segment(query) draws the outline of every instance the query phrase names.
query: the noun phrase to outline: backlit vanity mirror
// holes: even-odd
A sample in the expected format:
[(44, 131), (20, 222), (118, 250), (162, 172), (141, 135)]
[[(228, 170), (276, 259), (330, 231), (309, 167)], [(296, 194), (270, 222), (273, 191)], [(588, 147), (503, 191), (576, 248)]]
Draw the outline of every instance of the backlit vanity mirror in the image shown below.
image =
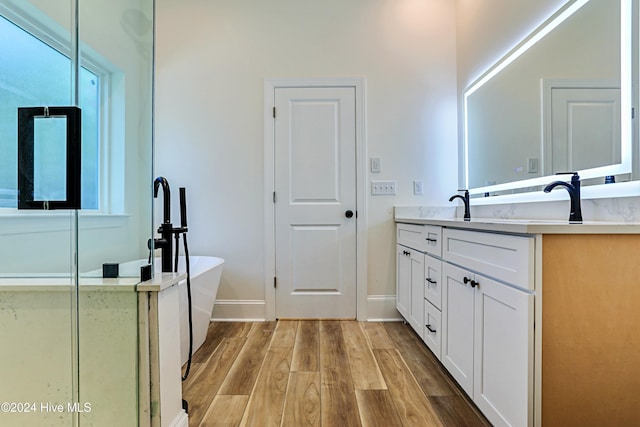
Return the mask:
[(595, 183), (604, 183), (604, 176), (629, 174), (632, 168), (631, 151), (631, 0), (574, 0), (567, 4), (469, 87), (464, 94), (464, 155), (466, 186), (472, 195), (489, 195), (531, 191), (551, 181), (554, 173), (564, 171), (579, 171), (581, 177)]

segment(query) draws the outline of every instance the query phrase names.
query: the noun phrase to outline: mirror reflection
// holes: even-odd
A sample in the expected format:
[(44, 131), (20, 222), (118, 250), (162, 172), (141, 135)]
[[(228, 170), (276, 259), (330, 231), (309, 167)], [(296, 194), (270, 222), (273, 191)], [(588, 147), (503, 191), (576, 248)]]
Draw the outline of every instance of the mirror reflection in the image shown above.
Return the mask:
[(475, 194), (485, 194), (491, 191), (517, 189), (528, 191), (541, 184), (541, 178), (561, 171), (576, 170), (587, 178), (630, 172), (630, 162), (625, 159), (629, 151), (624, 145), (631, 143), (622, 127), (621, 109), (626, 104), (620, 93), (628, 83), (621, 79), (624, 45), (621, 35), (625, 29), (621, 28), (624, 0), (579, 0), (561, 10), (526, 41), (469, 88), (465, 94), (465, 155), (467, 187)]

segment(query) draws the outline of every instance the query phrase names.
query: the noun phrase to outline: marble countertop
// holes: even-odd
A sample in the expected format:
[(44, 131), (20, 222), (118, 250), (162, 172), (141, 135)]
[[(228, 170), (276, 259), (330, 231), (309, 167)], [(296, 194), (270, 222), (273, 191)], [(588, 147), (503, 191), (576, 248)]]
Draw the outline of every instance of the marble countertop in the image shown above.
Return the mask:
[[(80, 277), (79, 282), (79, 288), (80, 292), (100, 291), (107, 292), (160, 292), (168, 288), (177, 284), (186, 278), (186, 273), (162, 273), (156, 275), (153, 279), (146, 282), (141, 282), (139, 277), (100, 278), (94, 277)], [(57, 277), (12, 277), (0, 278), (0, 291), (7, 292), (68, 292), (73, 288), (71, 278), (59, 276)]]
[(640, 223), (630, 222), (585, 221), (580, 224), (570, 224), (568, 220), (544, 219), (491, 218), (471, 218), (471, 221), (465, 221), (456, 215), (455, 209), (424, 207), (404, 207), (397, 206), (394, 215), (396, 222), (416, 224), (425, 224), (482, 231), (487, 231), (524, 234), (640, 234)]
[(181, 280), (186, 280), (187, 276), (186, 273), (163, 273), (159, 274), (156, 274), (154, 278), (148, 281), (139, 283), (136, 289), (140, 292), (160, 292), (166, 289), (178, 284)]

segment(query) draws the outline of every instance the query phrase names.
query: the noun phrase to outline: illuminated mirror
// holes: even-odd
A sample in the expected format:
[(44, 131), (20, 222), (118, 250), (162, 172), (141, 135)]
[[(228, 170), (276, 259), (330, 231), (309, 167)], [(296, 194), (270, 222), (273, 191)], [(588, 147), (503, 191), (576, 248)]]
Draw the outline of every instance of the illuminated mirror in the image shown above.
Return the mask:
[(567, 4), (468, 88), (464, 95), (464, 165), (466, 185), (472, 195), (489, 195), (532, 191), (551, 181), (554, 173), (570, 170), (579, 171), (581, 178), (589, 183), (604, 183), (604, 176), (629, 174), (631, 170), (631, 0), (577, 0)]

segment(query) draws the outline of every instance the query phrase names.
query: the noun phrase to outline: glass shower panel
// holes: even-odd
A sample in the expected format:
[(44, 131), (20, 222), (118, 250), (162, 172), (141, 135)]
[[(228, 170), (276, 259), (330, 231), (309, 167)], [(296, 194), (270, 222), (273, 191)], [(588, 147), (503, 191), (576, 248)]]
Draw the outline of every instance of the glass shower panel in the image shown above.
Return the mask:
[(61, 201), (66, 200), (66, 170), (67, 132), (66, 134), (67, 122), (66, 117), (52, 117), (48, 118), (34, 118), (34, 127), (33, 166), (34, 172), (33, 181), (34, 185), (33, 196), (35, 200)]
[[(79, 334), (80, 402), (92, 402), (92, 412), (80, 414), (80, 423), (104, 426), (135, 425), (138, 415), (138, 297), (135, 286), (140, 280), (140, 265), (148, 263), (149, 250), (146, 243), (152, 234), (151, 216), (152, 188), (152, 120), (153, 0), (81, 0), (79, 4), (79, 54), (81, 70), (87, 70), (85, 75), (80, 73), (79, 97), (83, 111), (83, 187), (93, 186), (93, 207), (84, 207), (87, 195), (83, 190), (83, 209), (78, 212), (78, 260), (80, 291), (79, 304)], [(117, 277), (107, 279), (108, 286), (91, 286), (103, 277), (104, 264), (117, 266)], [(108, 375), (95, 375), (94, 372), (108, 372)]]
[[(75, 263), (77, 224), (75, 211), (61, 210), (47, 212), (17, 210), (18, 184), (17, 120), (19, 107), (75, 106), (73, 38), (75, 0), (59, 0), (55, 2), (55, 10), (50, 11), (40, 8), (36, 2), (24, 0), (0, 0), (0, 153), (0, 224), (0, 371), (0, 401), (9, 403), (0, 413), (0, 425), (23, 426), (45, 425), (52, 426), (71, 426), (77, 418), (77, 414), (66, 405), (77, 400), (78, 389), (77, 314), (77, 295)], [(56, 121), (36, 124), (38, 135), (35, 170), (44, 186), (34, 189), (38, 194), (58, 198), (58, 164), (48, 171), (46, 165), (58, 150), (60, 142)]]
[[(152, 132), (153, 0), (0, 0), (0, 151), (0, 287), (0, 402), (15, 402), (15, 412), (0, 412), (0, 425), (92, 425), (97, 426), (136, 425), (138, 421), (138, 287), (141, 265), (149, 262), (147, 242), (152, 236)], [(19, 162), (17, 112), (19, 107), (41, 107), (74, 106), (81, 109), (81, 210), (20, 210)], [(64, 120), (34, 117), (33, 158), (31, 199), (55, 202), (64, 197), (63, 172), (68, 165), (62, 136)], [(119, 264), (119, 277), (103, 279), (103, 264)]]

